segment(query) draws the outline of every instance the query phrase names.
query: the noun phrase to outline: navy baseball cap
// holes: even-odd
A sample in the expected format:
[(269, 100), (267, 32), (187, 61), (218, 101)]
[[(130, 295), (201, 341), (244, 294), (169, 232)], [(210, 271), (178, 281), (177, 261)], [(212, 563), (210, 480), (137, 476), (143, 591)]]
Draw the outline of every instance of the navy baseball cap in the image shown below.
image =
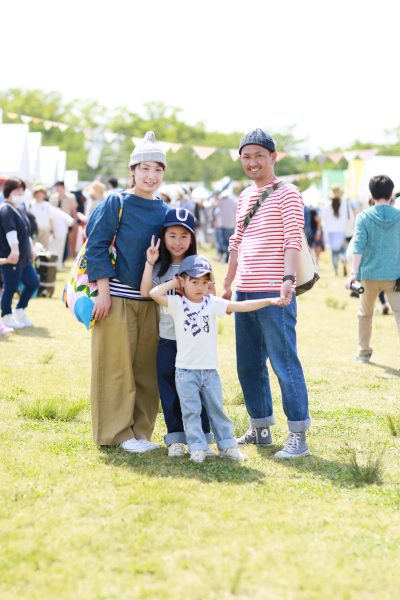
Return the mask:
[(212, 267), (208, 260), (204, 257), (200, 255), (192, 255), (185, 258), (181, 263), (178, 270), (178, 276), (186, 272), (189, 276), (197, 278), (208, 273), (212, 273)]
[(244, 136), (240, 143), (239, 150), (239, 154), (241, 154), (243, 147), (247, 145), (258, 145), (263, 147), (272, 152), (275, 152), (275, 143), (272, 137), (261, 129), (257, 128)]
[(166, 215), (163, 226), (165, 227), (176, 226), (181, 226), (187, 228), (190, 232), (195, 233), (195, 218), (191, 212), (184, 208), (175, 208), (169, 210)]

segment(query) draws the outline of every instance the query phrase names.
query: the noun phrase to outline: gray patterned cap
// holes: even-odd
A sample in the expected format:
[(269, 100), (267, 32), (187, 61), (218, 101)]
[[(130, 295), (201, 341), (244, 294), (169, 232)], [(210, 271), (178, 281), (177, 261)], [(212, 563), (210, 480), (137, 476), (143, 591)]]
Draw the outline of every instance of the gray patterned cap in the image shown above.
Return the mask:
[(162, 163), (166, 168), (166, 156), (161, 146), (156, 141), (154, 131), (147, 131), (142, 141), (137, 144), (130, 156), (129, 167), (134, 166), (142, 162), (151, 161)]
[(275, 152), (275, 143), (272, 137), (261, 129), (257, 128), (244, 136), (240, 143), (239, 150), (239, 154), (241, 154), (243, 147), (247, 145), (258, 145), (263, 147), (272, 152)]

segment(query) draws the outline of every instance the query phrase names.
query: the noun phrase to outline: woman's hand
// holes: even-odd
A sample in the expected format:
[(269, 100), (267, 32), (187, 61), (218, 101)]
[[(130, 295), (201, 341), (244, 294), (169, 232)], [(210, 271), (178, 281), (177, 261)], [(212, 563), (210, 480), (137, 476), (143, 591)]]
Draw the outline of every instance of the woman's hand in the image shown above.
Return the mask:
[(94, 307), (92, 315), (95, 320), (100, 320), (105, 318), (108, 316), (111, 306), (111, 298), (109, 293), (99, 293), (97, 297), (95, 298), (94, 303)]
[(13, 264), (17, 264), (19, 260), (20, 255), (19, 250), (18, 248), (12, 248), (12, 249), (8, 257), (7, 258), (8, 263)]
[(183, 292), (184, 286), (184, 280), (182, 276), (176, 275), (175, 278), (176, 286), (175, 284), (175, 289), (179, 292)]
[(147, 262), (153, 265), (155, 264), (159, 257), (159, 252), (160, 240), (159, 238), (156, 244), (155, 243), (155, 236), (153, 235), (151, 239), (151, 244), (149, 248), (147, 249), (146, 256)]

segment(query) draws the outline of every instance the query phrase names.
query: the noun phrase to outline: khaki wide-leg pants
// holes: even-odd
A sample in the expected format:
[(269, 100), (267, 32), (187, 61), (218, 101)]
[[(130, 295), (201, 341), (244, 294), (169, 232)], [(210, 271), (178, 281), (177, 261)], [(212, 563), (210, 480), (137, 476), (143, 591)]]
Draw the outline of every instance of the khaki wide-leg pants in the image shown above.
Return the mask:
[(152, 435), (159, 406), (159, 397), (156, 368), (156, 356), (158, 341), (158, 328), (159, 312), (158, 305), (152, 301), (138, 301), (112, 297), (112, 306), (108, 317), (95, 323), (92, 332), (91, 408), (94, 443), (101, 445), (116, 445), (133, 437), (149, 440)]
[(400, 336), (400, 292), (394, 292), (395, 281), (386, 280), (363, 280), (361, 283), (365, 289), (364, 293), (360, 295), (360, 302), (358, 316), (359, 352), (360, 356), (371, 356), (373, 351), (370, 345), (372, 330), (372, 321), (375, 302), (380, 292), (383, 291), (387, 296), (391, 308), (394, 314), (398, 330), (399, 338)]

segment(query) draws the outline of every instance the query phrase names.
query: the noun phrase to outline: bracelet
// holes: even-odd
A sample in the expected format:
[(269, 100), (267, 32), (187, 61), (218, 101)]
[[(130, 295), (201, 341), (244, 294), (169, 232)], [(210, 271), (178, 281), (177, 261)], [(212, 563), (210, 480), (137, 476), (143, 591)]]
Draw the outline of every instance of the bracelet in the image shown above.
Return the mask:
[(153, 267), (154, 267), (154, 264), (156, 263), (151, 263), (150, 261), (146, 260), (147, 263)]
[(294, 284), (295, 280), (295, 276), (293, 275), (285, 275), (282, 280), (284, 282), (288, 280), (291, 280)]

